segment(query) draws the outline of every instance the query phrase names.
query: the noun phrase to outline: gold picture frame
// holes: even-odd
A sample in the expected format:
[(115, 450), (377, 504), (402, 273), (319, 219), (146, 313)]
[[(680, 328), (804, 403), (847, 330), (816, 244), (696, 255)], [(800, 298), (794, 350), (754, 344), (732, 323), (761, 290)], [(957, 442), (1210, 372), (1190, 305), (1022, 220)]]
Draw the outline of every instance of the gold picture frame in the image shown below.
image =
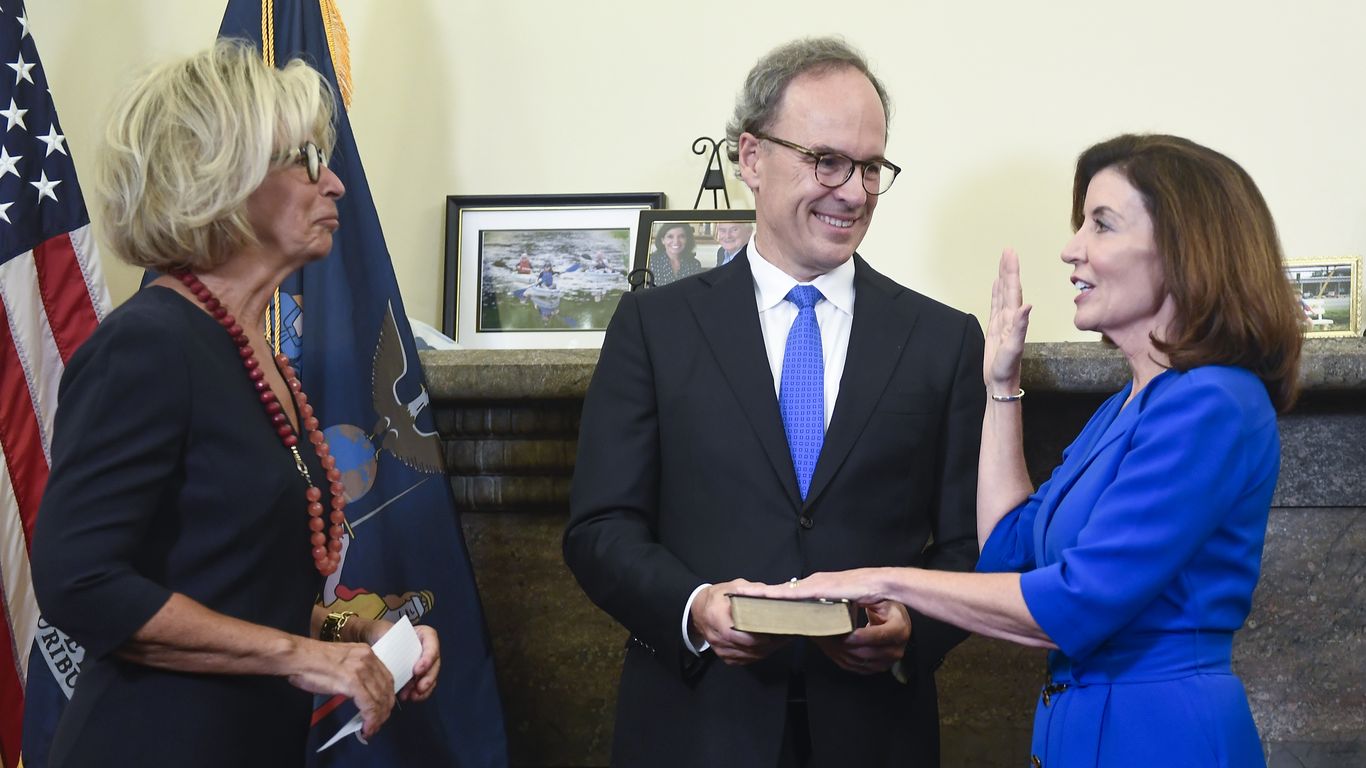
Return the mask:
[(1362, 318), (1361, 255), (1334, 257), (1287, 259), (1284, 265), (1285, 272), (1297, 295), (1305, 315), (1305, 336), (1310, 337), (1358, 337), (1362, 335)]

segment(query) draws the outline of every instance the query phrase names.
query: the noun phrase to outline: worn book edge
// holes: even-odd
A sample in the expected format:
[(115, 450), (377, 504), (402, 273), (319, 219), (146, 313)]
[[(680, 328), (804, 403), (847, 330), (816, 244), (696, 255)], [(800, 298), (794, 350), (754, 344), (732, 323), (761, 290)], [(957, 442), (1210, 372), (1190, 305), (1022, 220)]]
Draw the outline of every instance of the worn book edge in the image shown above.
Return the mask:
[(818, 598), (797, 600), (728, 594), (731, 606), (733, 629), (745, 632), (816, 637), (845, 634), (855, 629), (857, 606), (848, 600)]

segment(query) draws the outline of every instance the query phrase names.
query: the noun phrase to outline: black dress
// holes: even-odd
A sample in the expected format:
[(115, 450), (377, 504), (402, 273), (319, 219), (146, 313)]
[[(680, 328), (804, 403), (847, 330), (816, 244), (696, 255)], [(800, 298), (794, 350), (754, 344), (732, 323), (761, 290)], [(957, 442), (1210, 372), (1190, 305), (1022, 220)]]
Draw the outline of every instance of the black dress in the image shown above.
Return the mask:
[[(32, 551), (32, 567), (39, 603), (45, 617), (86, 647), (85, 664), (52, 746), (50, 765), (302, 766), (312, 698), (280, 677), (188, 674), (155, 669), (119, 659), (112, 653), (159, 610), (173, 592), (182, 593), (223, 614), (305, 636), (320, 581), (310, 554), (304, 482), (264, 413), (229, 336), (211, 317), (172, 290), (149, 286), (112, 313), (71, 359), (62, 378), (52, 449), (52, 470), (40, 511)], [(325, 488), (323, 473), (311, 448), (302, 451), (315, 481)]]

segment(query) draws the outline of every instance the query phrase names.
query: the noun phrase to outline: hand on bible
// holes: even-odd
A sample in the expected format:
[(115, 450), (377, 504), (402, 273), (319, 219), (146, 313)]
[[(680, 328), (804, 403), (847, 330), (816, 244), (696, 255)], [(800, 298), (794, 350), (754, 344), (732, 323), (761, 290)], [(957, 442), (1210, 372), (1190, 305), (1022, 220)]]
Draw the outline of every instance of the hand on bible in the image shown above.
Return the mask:
[(694, 641), (700, 636), (725, 663), (736, 665), (747, 664), (763, 659), (789, 641), (789, 637), (746, 633), (734, 629), (729, 600), (726, 595), (740, 590), (747, 586), (758, 586), (750, 582), (742, 579), (706, 587), (698, 594), (691, 606), (690, 620)]

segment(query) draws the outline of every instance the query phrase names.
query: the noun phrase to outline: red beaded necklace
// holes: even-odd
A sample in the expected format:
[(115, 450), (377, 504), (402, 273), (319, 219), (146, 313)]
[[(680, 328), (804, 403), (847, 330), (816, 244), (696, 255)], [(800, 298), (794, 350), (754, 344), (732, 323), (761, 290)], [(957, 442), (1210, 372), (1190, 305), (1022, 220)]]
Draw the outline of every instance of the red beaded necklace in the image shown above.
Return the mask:
[(227, 309), (192, 272), (172, 272), (227, 332), (237, 347), (245, 370), (283, 444), (292, 453), (296, 468), (308, 485), (306, 493), (312, 554), (317, 570), (326, 577), (335, 572), (340, 562), (341, 539), (345, 525), (344, 509), (346, 502), (341, 476), (318, 421), (287, 356), (278, 353), (274, 359), (292, 395), (299, 418), (327, 475), (331, 497), (330, 527), (323, 520), (322, 492), (313, 482), (298, 448), (299, 439), (282, 406), (266, 380), (243, 329)]

